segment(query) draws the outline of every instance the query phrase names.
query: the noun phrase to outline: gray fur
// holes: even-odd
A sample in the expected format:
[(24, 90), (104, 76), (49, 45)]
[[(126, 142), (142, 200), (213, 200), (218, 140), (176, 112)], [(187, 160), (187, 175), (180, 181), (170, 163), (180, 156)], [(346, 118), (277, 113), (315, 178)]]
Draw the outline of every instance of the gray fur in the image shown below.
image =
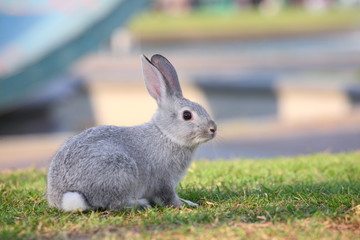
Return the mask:
[[(49, 205), (62, 209), (62, 196), (68, 192), (76, 192), (82, 195), (90, 209), (102, 208), (107, 209), (122, 209), (139, 200), (152, 202), (167, 206), (180, 207), (184, 204), (176, 193), (175, 189), (190, 164), (193, 153), (199, 144), (212, 139), (216, 135), (209, 130), (216, 129), (216, 125), (205, 110), (200, 105), (190, 101), (177, 94), (179, 89), (169, 89), (172, 85), (180, 87), (179, 83), (169, 84), (164, 73), (151, 63), (146, 57), (142, 56), (145, 81), (149, 92), (157, 101), (159, 107), (151, 121), (142, 125), (131, 127), (103, 126), (91, 128), (69, 139), (58, 151), (51, 162), (48, 173), (47, 196)], [(194, 119), (186, 122), (182, 117), (183, 110), (188, 110), (193, 113)], [(173, 67), (163, 56), (155, 55), (161, 64), (161, 58), (165, 59), (166, 65), (161, 67)], [(176, 72), (171, 69), (167, 72)]]

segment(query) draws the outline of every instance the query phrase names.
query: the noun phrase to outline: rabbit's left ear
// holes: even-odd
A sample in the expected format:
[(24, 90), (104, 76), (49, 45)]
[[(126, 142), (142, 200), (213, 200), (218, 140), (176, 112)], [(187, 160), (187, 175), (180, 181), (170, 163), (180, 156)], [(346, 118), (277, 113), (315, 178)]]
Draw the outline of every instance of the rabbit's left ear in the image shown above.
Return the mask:
[(183, 97), (182, 92), (178, 78), (176, 71), (172, 64), (164, 57), (162, 55), (156, 54), (151, 57), (151, 62), (162, 74), (165, 78), (170, 89), (170, 94), (175, 95), (178, 97)]
[(168, 88), (167, 83), (164, 76), (163, 75), (151, 62), (145, 55), (141, 55), (143, 74), (146, 87), (149, 93), (157, 102), (159, 106), (166, 102), (166, 101), (170, 94)]

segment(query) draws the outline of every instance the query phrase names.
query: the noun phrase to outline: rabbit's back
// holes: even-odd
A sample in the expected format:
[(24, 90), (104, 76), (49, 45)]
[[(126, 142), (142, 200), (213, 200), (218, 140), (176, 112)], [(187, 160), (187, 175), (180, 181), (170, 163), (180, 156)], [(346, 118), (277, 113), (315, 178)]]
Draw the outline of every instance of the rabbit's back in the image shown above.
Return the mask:
[[(124, 153), (124, 145), (120, 143), (124, 130), (124, 128), (113, 126), (100, 126), (85, 130), (85, 131), (71, 138), (66, 142), (63, 145), (58, 151), (52, 160), (50, 167), (52, 171), (58, 171), (63, 168), (67, 170), (71, 169), (75, 169), (81, 165), (88, 165), (93, 167), (104, 164), (108, 161), (108, 156), (118, 153)], [(52, 168), (52, 165), (57, 165), (57, 168)]]

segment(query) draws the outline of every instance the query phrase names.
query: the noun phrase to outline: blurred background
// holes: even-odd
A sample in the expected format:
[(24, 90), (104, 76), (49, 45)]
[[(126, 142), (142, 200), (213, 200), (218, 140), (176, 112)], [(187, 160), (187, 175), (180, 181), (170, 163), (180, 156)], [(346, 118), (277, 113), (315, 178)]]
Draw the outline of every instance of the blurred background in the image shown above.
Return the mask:
[(60, 145), (69, 137), (89, 127), (106, 124), (129, 126), (143, 123), (149, 120), (156, 108), (155, 101), (146, 93), (141, 72), (140, 54), (152, 55), (158, 53), (168, 58), (177, 69), (185, 97), (204, 105), (218, 122), (219, 129), (217, 139), (202, 146), (196, 154), (195, 159), (268, 158), (326, 152), (358, 151), (360, 147), (360, 0), (116, 0), (0, 0), (0, 169), (33, 166), (46, 166)]

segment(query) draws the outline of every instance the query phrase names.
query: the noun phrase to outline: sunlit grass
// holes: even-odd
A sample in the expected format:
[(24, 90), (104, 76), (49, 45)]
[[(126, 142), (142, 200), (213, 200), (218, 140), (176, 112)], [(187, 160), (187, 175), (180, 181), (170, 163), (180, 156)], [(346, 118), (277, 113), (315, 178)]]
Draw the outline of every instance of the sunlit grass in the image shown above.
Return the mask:
[(124, 238), (201, 239), (209, 238), (234, 239), (301, 239), (305, 238), (318, 239), (356, 239), (360, 233), (360, 153), (335, 155), (324, 154), (302, 157), (256, 161), (237, 160), (231, 161), (199, 161), (192, 164), (187, 175), (179, 187), (178, 192), (181, 197), (200, 203), (200, 207), (195, 209), (186, 207), (181, 210), (160, 207), (156, 207), (148, 210), (106, 211), (65, 213), (48, 207), (44, 197), (46, 182), (46, 170), (31, 169), (3, 172), (0, 177), (0, 193), (1, 197), (0, 214), (0, 239), (46, 238), (51, 239), (120, 239)]
[(146, 40), (182, 39), (187, 37), (191, 39), (198, 37), (204, 39), (214, 37), (240, 37), (263, 36), (271, 34), (284, 34), (315, 33), (319, 31), (324, 31), (354, 28), (360, 27), (360, 9), (342, 9), (332, 10), (322, 13), (313, 13), (299, 9), (288, 9), (275, 14), (266, 14), (249, 10), (245, 11), (232, 11), (227, 14), (212, 12), (200, 12), (196, 13), (175, 15), (163, 13), (147, 12), (134, 19), (130, 24), (130, 29), (138, 38)]

